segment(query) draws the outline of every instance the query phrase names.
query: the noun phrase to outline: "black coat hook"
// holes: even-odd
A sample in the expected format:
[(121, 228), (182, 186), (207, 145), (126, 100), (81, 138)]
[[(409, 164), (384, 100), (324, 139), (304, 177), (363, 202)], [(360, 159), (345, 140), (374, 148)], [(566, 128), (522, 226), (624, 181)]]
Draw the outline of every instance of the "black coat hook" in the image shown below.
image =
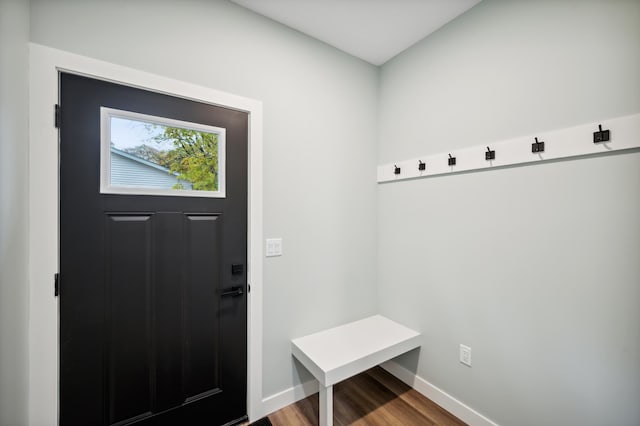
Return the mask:
[(537, 153), (544, 152), (545, 150), (545, 142), (543, 141), (539, 142), (537, 137), (535, 137), (535, 141), (536, 142), (532, 143), (532, 153)]
[(420, 171), (424, 171), (426, 168), (426, 164), (420, 160), (419, 161), (418, 170)]
[(485, 154), (485, 159), (488, 160), (494, 160), (495, 158), (495, 150), (490, 150), (490, 149), (487, 145), (487, 151)]
[(396, 165), (394, 165), (394, 173), (395, 175), (399, 175), (401, 172), (401, 168)]
[(448, 164), (449, 166), (453, 166), (456, 165), (456, 157), (452, 157), (450, 153), (449, 152)]
[(599, 143), (606, 142), (610, 140), (610, 130), (604, 130), (602, 129), (602, 125), (599, 125), (599, 130), (593, 133), (593, 143)]

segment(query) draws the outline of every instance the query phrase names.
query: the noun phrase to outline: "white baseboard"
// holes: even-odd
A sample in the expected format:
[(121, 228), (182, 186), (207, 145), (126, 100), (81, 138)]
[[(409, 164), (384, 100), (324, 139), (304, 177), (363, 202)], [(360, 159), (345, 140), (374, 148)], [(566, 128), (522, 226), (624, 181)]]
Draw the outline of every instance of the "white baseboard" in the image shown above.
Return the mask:
[(415, 390), (445, 409), (466, 423), (472, 426), (498, 426), (498, 424), (489, 419), (429, 382), (406, 369), (394, 361), (388, 361), (380, 365), (381, 367)]
[[(298, 401), (319, 392), (319, 383), (315, 380), (308, 381), (275, 394), (263, 399), (262, 402), (262, 408), (263, 416), (266, 416)], [(254, 421), (258, 419), (251, 419)]]
[[(394, 361), (388, 361), (379, 365), (388, 372), (403, 382), (448, 411), (466, 423), (472, 426), (499, 426), (499, 425), (458, 400), (444, 391), (406, 369)], [(266, 416), (287, 406), (316, 393), (319, 391), (319, 383), (315, 380), (311, 380), (262, 399), (262, 408), (263, 416)], [(258, 419), (251, 419), (254, 421)]]

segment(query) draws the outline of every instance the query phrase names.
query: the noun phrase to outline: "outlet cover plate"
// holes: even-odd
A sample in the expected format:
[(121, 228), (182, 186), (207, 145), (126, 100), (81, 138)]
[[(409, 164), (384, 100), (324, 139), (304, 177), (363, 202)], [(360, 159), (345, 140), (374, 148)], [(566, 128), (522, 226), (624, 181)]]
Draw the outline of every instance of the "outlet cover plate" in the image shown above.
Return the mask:
[(461, 344), (460, 343), (460, 347), (459, 358), (461, 363), (471, 367), (471, 348), (465, 345)]

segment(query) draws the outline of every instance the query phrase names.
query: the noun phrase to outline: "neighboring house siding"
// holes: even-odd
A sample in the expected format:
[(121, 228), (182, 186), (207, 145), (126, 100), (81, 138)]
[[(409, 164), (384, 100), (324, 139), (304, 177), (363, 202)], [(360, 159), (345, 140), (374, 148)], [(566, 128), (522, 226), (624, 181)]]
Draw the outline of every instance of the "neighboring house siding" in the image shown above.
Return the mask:
[(163, 171), (158, 168), (151, 167), (139, 161), (124, 156), (112, 148), (111, 153), (111, 186), (131, 186), (153, 188), (171, 189), (176, 184), (181, 182), (185, 189), (191, 189), (191, 184), (180, 180), (167, 169)]

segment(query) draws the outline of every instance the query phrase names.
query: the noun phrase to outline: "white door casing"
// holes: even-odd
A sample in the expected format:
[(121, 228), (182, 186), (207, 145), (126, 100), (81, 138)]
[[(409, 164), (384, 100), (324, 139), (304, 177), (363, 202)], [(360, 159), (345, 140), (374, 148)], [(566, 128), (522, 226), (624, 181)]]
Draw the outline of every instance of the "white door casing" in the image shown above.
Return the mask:
[(58, 101), (58, 71), (65, 71), (238, 110), (249, 113), (248, 264), (248, 282), (251, 288), (248, 300), (248, 361), (247, 406), (250, 419), (255, 420), (264, 414), (262, 399), (262, 305), (263, 263), (262, 242), (263, 238), (262, 135), (263, 123), (262, 102), (247, 98), (70, 53), (30, 43), (29, 145), (29, 281), (30, 285), (29, 322), (29, 424), (40, 425), (58, 424), (58, 298), (54, 297), (53, 276), (58, 271), (59, 251), (58, 177), (59, 173), (58, 150), (58, 133), (54, 125), (53, 107)]

